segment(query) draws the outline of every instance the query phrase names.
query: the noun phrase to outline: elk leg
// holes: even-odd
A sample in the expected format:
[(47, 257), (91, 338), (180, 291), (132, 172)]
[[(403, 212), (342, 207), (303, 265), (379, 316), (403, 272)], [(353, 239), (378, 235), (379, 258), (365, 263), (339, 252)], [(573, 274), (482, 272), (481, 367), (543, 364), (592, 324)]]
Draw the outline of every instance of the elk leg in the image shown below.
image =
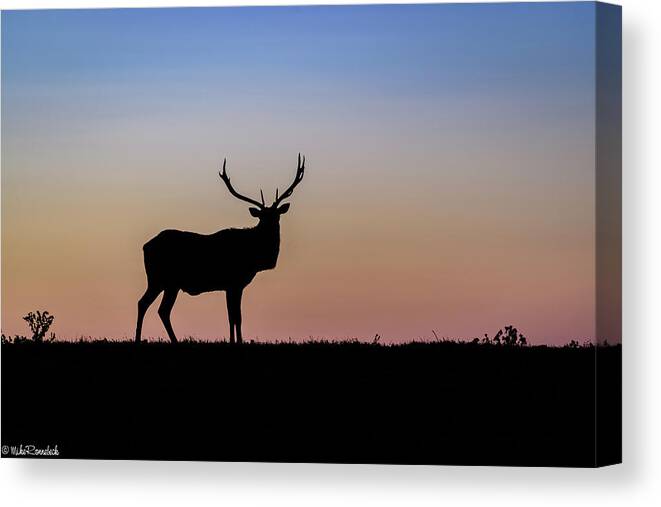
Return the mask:
[(178, 294), (178, 289), (166, 289), (163, 296), (161, 303), (158, 310), (158, 313), (170, 338), (173, 343), (177, 343), (177, 339), (173, 330), (170, 319), (170, 315)]
[(161, 291), (148, 287), (138, 303), (138, 313), (135, 337), (136, 342), (141, 342), (141, 331), (145, 314), (149, 307), (154, 301), (158, 296)]
[(242, 321), (241, 314), (241, 309), (242, 289), (236, 290), (228, 290), (226, 295), (227, 299), (228, 316), (230, 325), (230, 343), (234, 343), (235, 332), (236, 330), (236, 339), (237, 343), (242, 343), (241, 325)]
[(230, 330), (230, 335), (229, 340), (231, 344), (235, 343), (235, 324), (234, 301), (235, 293), (231, 290), (227, 290), (226, 295), (227, 311)]
[(242, 323), (241, 306), (242, 294), (242, 290), (238, 290), (235, 296), (234, 309), (235, 314), (234, 319), (236, 329), (237, 339), (237, 343), (242, 343), (242, 328), (241, 330)]

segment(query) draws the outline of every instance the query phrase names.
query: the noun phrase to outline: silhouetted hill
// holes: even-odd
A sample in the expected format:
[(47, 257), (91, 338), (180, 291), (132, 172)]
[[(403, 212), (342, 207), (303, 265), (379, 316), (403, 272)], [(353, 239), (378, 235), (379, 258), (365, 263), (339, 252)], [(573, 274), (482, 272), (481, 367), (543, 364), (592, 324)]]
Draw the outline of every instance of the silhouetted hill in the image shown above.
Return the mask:
[[(619, 462), (621, 450), (621, 347), (548, 348), (446, 343), (416, 343), (398, 346), (354, 343), (250, 344), (235, 347), (225, 343), (136, 344), (128, 342), (56, 343), (2, 344), (2, 444), (58, 445), (61, 458), (98, 458), (263, 461), (589, 466)], [(601, 384), (595, 395), (595, 377)]]

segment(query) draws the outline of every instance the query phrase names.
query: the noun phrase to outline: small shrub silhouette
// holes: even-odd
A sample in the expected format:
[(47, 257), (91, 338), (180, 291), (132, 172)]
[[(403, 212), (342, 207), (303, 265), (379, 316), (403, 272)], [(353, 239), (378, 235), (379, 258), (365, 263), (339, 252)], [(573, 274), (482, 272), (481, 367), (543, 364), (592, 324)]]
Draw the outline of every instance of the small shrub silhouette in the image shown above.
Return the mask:
[(41, 343), (45, 341), (50, 342), (55, 340), (55, 334), (51, 333), (49, 339), (44, 340), (45, 336), (54, 320), (54, 316), (50, 315), (48, 311), (41, 312), (37, 310), (36, 312), (30, 312), (25, 316), (23, 318), (28, 324), (33, 334), (32, 340), (37, 343)]
[[(511, 325), (499, 330), (491, 339), (486, 332), (481, 343), (491, 345), (520, 346), (527, 346), (527, 338), (514, 327)], [(476, 337), (472, 342), (476, 344), (479, 340)]]

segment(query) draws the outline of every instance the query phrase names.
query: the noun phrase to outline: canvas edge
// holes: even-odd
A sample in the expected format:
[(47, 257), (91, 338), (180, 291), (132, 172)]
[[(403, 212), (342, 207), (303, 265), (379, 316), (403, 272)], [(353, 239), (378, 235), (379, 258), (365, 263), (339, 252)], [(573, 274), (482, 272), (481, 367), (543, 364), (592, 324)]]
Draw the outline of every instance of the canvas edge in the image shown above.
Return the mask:
[(595, 233), (595, 260), (596, 276), (595, 321), (597, 345), (595, 350), (595, 467), (622, 463), (622, 354), (613, 354), (608, 347), (602, 347), (603, 342), (622, 343), (622, 313), (622, 8), (618, 5), (595, 2)]

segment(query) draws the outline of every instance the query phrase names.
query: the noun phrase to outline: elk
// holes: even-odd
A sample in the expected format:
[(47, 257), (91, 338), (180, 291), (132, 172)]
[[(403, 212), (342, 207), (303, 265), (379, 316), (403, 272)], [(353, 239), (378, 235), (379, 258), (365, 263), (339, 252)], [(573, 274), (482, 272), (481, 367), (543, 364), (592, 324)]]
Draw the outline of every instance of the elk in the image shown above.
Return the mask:
[(230, 332), (230, 343), (242, 343), (242, 326), (241, 303), (243, 291), (258, 272), (275, 268), (279, 253), (280, 239), (280, 216), (288, 211), (290, 204), (282, 202), (289, 198), (304, 176), (305, 160), (299, 153), (296, 175), (293, 182), (281, 195), (276, 188), (275, 200), (269, 207), (265, 203), (263, 193), (260, 189), (261, 203), (245, 196), (235, 190), (226, 171), (226, 157), (219, 175), (231, 195), (254, 206), (249, 208), (250, 214), (259, 220), (255, 227), (239, 229), (229, 228), (208, 235), (176, 230), (164, 230), (143, 246), (144, 262), (147, 279), (147, 289), (139, 301), (135, 340), (140, 343), (143, 320), (146, 312), (159, 294), (164, 293), (158, 312), (171, 341), (176, 344), (177, 340), (171, 324), (170, 315), (180, 289), (191, 295), (214, 291), (225, 291)]

